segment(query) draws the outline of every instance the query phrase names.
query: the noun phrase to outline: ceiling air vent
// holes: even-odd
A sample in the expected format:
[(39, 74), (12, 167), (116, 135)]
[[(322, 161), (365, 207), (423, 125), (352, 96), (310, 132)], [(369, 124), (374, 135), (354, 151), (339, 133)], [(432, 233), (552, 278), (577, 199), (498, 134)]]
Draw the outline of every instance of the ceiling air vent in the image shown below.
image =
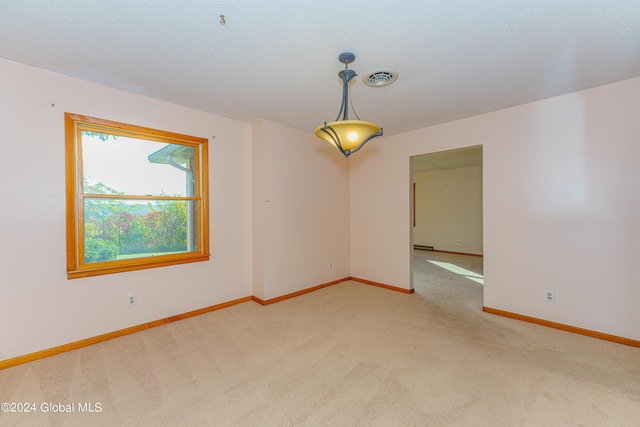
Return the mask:
[(396, 81), (398, 77), (398, 73), (392, 70), (388, 69), (381, 69), (383, 68), (373, 70), (366, 74), (362, 79), (363, 83), (369, 86), (374, 87), (380, 87), (387, 86), (391, 84)]

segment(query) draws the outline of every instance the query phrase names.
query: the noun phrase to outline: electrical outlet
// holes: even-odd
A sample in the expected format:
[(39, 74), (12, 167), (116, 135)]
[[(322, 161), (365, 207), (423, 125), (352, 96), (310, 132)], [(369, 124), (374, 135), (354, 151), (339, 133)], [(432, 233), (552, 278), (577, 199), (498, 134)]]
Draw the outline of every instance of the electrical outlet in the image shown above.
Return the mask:
[(554, 302), (555, 300), (554, 291), (552, 290), (546, 290), (545, 293), (545, 300), (548, 302)]
[(136, 294), (134, 293), (128, 295), (128, 306), (135, 306), (137, 301), (136, 298)]
[(333, 268), (333, 264), (331, 261), (329, 264), (329, 269), (332, 270)]

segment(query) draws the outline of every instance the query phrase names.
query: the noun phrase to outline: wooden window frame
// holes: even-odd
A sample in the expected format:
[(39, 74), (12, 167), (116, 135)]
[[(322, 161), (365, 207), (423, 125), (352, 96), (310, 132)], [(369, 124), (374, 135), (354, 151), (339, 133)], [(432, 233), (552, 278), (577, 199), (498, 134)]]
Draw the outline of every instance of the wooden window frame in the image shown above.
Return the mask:
[[(66, 216), (67, 271), (67, 278), (71, 279), (144, 269), (209, 260), (210, 256), (209, 251), (208, 166), (208, 139), (185, 135), (65, 112)], [(85, 263), (84, 256), (84, 204), (82, 158), (82, 146), (81, 139), (82, 131), (89, 131), (194, 147), (196, 156), (195, 195), (189, 199), (197, 202), (197, 247), (196, 251), (147, 257)], [(148, 196), (152, 200), (171, 200), (171, 198), (162, 196)], [(144, 199), (144, 196), (134, 195), (129, 198)], [(128, 195), (116, 198), (126, 200)]]

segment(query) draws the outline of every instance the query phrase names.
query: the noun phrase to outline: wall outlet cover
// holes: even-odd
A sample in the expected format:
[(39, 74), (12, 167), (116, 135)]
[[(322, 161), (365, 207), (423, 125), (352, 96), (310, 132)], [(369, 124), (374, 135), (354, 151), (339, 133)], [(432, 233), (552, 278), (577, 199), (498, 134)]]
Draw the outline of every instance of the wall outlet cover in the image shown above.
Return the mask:
[(546, 290), (545, 293), (545, 300), (548, 302), (553, 302), (555, 301), (555, 297), (554, 292), (553, 290)]

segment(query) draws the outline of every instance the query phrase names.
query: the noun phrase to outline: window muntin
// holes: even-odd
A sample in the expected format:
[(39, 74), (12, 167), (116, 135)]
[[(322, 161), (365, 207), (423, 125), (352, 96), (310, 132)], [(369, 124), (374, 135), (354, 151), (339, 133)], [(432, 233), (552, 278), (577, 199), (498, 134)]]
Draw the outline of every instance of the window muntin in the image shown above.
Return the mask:
[(208, 260), (207, 189), (207, 139), (182, 135), (66, 113), (67, 165), (67, 270), (69, 278), (73, 278), (197, 261)]

